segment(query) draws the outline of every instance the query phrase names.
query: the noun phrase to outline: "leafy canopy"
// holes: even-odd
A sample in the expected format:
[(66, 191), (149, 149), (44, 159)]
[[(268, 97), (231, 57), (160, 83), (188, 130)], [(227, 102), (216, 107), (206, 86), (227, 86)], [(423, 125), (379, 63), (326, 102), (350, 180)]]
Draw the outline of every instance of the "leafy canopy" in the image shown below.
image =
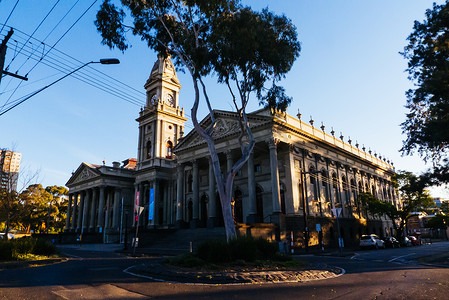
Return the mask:
[[(435, 164), (435, 177), (442, 182), (449, 182), (447, 153), (449, 142), (449, 97), (449, 5), (447, 0), (446, 3), (441, 5), (433, 4), (433, 8), (426, 11), (426, 19), (422, 22), (415, 21), (413, 31), (408, 38), (409, 43), (401, 54), (408, 60), (408, 67), (409, 79), (413, 81), (416, 87), (407, 91), (407, 103), (406, 107), (409, 111), (405, 122), (401, 123), (403, 131), (407, 136), (401, 151), (407, 155), (416, 151), (427, 160), (432, 160)], [(443, 162), (443, 166), (438, 166), (438, 162)]]
[[(258, 13), (247, 7), (242, 7), (238, 1), (217, 0), (163, 1), (138, 1), (121, 0), (122, 6), (127, 7), (133, 20), (133, 25), (125, 25), (126, 14), (122, 8), (118, 7), (109, 0), (105, 0), (97, 14), (95, 23), (102, 37), (102, 43), (112, 48), (116, 47), (124, 52), (129, 46), (126, 36), (127, 31), (141, 38), (152, 49), (159, 53), (172, 56), (178, 69), (187, 68), (195, 78), (213, 74), (217, 75), (218, 82), (227, 84), (231, 81), (235, 82), (238, 92), (233, 97), (242, 98), (245, 107), (251, 92), (256, 92), (261, 104), (285, 111), (292, 99), (285, 95), (284, 89), (276, 84), (291, 68), (300, 51), (300, 45), (297, 39), (296, 28), (287, 17), (276, 15), (266, 9)], [(268, 81), (271, 87), (264, 87)]]

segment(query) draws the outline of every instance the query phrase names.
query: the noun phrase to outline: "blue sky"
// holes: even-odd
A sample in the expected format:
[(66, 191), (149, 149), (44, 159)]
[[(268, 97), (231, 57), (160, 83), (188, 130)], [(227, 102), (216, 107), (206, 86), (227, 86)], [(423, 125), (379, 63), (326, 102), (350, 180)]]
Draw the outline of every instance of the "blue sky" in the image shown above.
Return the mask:
[[(314, 119), (316, 124), (324, 123), (327, 131), (334, 130), (369, 148), (393, 161), (397, 170), (422, 171), (427, 167), (418, 156), (404, 157), (398, 152), (404, 139), (399, 124), (405, 120), (405, 91), (412, 86), (405, 72), (407, 62), (399, 53), (407, 43), (406, 39), (412, 30), (414, 20), (422, 20), (426, 9), (431, 7), (434, 1), (420, 0), (379, 0), (375, 1), (349, 0), (280, 0), (276, 1), (254, 0), (243, 2), (258, 10), (268, 6), (270, 10), (287, 15), (297, 27), (302, 50), (293, 68), (282, 83), (294, 100), (287, 112), (295, 116), (299, 108), (305, 120)], [(121, 82), (112, 81), (111, 85), (100, 84), (102, 88), (131, 95), (132, 104), (72, 77), (67, 78), (33, 97), (0, 117), (0, 147), (13, 148), (22, 154), (22, 166), (31, 170), (40, 170), (40, 182), (44, 185), (63, 185), (82, 162), (101, 164), (104, 159), (108, 165), (137, 155), (137, 116), (145, 97), (143, 86), (157, 56), (137, 39), (131, 38), (132, 47), (124, 53), (102, 46), (100, 37), (95, 28), (93, 21), (101, 1), (97, 1), (92, 7), (55, 46), (44, 59), (50, 65), (55, 62), (71, 71), (86, 62), (102, 58), (115, 57), (120, 59), (121, 65), (90, 65), (94, 68)], [(20, 46), (37, 27), (57, 1), (26, 1), (20, 0), (6, 25), (18, 29), (10, 40), (6, 61), (9, 71), (24, 75), (32, 68), (28, 75), (30, 81), (22, 83), (12, 95), (20, 80), (4, 77), (0, 84), (0, 107), (49, 84), (65, 74), (41, 63), (34, 68), (35, 64), (94, 1), (60, 1), (38, 29), (22, 51)], [(231, 105), (225, 89), (212, 78), (208, 81), (212, 98), (218, 109), (230, 109)], [(180, 102), (190, 116), (193, 92), (188, 75), (177, 73), (182, 85)], [(17, 0), (2, 0), (0, 4), (0, 22), (4, 24)], [(432, 195), (448, 197), (447, 192), (441, 188), (432, 190)], [(106, 76), (96, 72), (88, 81), (105, 80)], [(95, 70), (86, 67), (83, 74), (94, 74)], [(55, 29), (55, 26), (76, 2), (76, 4)], [(255, 98), (249, 110), (258, 109)], [(4, 26), (0, 40), (10, 28)], [(44, 40), (47, 46), (38, 43)]]

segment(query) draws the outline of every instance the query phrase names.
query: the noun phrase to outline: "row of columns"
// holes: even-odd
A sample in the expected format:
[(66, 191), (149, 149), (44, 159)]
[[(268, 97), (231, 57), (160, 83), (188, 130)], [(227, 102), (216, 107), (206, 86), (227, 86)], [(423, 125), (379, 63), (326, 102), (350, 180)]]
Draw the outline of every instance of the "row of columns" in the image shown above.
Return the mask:
[[(267, 140), (270, 156), (270, 166), (272, 194), (272, 222), (278, 223), (281, 211), (280, 200), (280, 188), (277, 153), (277, 147), (279, 140), (275, 139)], [(247, 162), (248, 180), (248, 206), (247, 223), (263, 222), (263, 220), (257, 220), (256, 182), (255, 177), (254, 155), (251, 153)], [(208, 183), (208, 194), (209, 198), (208, 215), (208, 226), (215, 226), (217, 218), (217, 205), (221, 205), (216, 196), (216, 185), (212, 159), (209, 156)], [(177, 168), (177, 184), (176, 223), (183, 222), (183, 209), (187, 208), (182, 206), (185, 202), (184, 185), (185, 164), (179, 164)], [(198, 223), (200, 210), (199, 199), (199, 171), (198, 160), (192, 160), (192, 200), (193, 202), (192, 221)], [(227, 150), (226, 155), (226, 165), (228, 170), (232, 169), (233, 163), (231, 152)]]
[(83, 190), (84, 191), (69, 194), (69, 202), (65, 230), (79, 232), (83, 231), (98, 232), (105, 229), (118, 229), (120, 216), (119, 215), (120, 208), (121, 190), (117, 188), (111, 188), (107, 189), (106, 186), (100, 186), (102, 187)]

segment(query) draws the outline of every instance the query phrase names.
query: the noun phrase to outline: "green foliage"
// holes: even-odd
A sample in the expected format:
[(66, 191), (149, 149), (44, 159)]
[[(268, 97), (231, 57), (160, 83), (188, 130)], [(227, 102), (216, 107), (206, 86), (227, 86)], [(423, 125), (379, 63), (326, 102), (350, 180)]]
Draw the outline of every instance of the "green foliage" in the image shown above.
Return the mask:
[(447, 158), (447, 151), (449, 142), (449, 94), (449, 5), (447, 0), (444, 4), (438, 5), (434, 3), (432, 9), (426, 10), (426, 19), (422, 22), (415, 21), (413, 31), (408, 38), (409, 43), (402, 54), (408, 61), (408, 67), (409, 79), (413, 81), (416, 87), (407, 91), (407, 107), (409, 111), (406, 121), (402, 124), (402, 128), (407, 137), (401, 150), (405, 155), (416, 151), (426, 159), (434, 160), (435, 169), (427, 174), (438, 183), (449, 183), (449, 162)]
[[(410, 172), (404, 171), (400, 171), (394, 176), (394, 181), (398, 188), (399, 193), (399, 197), (402, 201), (402, 206), (397, 206), (392, 203), (379, 200), (373, 195), (369, 193), (360, 193), (358, 197), (359, 200), (366, 209), (372, 214), (376, 216), (381, 216), (385, 215), (392, 220), (394, 226), (397, 231), (397, 236), (400, 237), (408, 219), (411, 215), (412, 212), (421, 211), (425, 211), (434, 204), (433, 200), (425, 189), (427, 185), (426, 181)], [(395, 223), (399, 221), (399, 226)]]
[(188, 254), (185, 254), (169, 258), (165, 261), (169, 264), (170, 264), (182, 267), (191, 268), (196, 268), (201, 267), (205, 265), (205, 261), (201, 259), (195, 255), (191, 253), (186, 253)]
[(444, 230), (448, 227), (449, 223), (449, 216), (438, 214), (428, 220), (427, 225), (429, 228), (438, 229), (444, 229)]
[(12, 260), (13, 256), (13, 246), (11, 242), (4, 240), (0, 240), (0, 261), (5, 261)]
[(48, 256), (52, 255), (56, 253), (56, 246), (50, 242), (44, 239), (40, 239), (34, 238), (27, 237), (15, 240), (10, 240), (6, 241), (0, 240), (0, 260), (16, 260), (22, 257), (32, 256), (35, 255)]

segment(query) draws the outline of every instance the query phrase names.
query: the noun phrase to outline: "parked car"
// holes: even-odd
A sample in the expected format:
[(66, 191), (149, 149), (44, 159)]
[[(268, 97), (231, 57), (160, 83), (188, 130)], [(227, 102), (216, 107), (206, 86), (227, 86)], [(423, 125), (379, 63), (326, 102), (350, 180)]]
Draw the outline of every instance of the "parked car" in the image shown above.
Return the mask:
[[(8, 239), (10, 240), (15, 239), (15, 237), (12, 233), (8, 233)], [(0, 239), (4, 239), (5, 233), (0, 233)]]
[(414, 236), (407, 236), (407, 238), (411, 241), (411, 245), (414, 246), (419, 246), (420, 244), (419, 240)]
[(404, 237), (403, 243), (402, 244), (407, 247), (412, 246), (412, 242), (411, 241), (408, 237)]
[(361, 249), (368, 248), (373, 248), (377, 249), (381, 248), (385, 248), (385, 244), (383, 240), (381, 240), (378, 236), (374, 234), (369, 234), (371, 235), (362, 235), (360, 239), (360, 247)]
[(400, 244), (398, 240), (393, 237), (388, 237), (384, 240), (385, 244), (385, 247), (394, 248), (399, 248), (400, 246)]

